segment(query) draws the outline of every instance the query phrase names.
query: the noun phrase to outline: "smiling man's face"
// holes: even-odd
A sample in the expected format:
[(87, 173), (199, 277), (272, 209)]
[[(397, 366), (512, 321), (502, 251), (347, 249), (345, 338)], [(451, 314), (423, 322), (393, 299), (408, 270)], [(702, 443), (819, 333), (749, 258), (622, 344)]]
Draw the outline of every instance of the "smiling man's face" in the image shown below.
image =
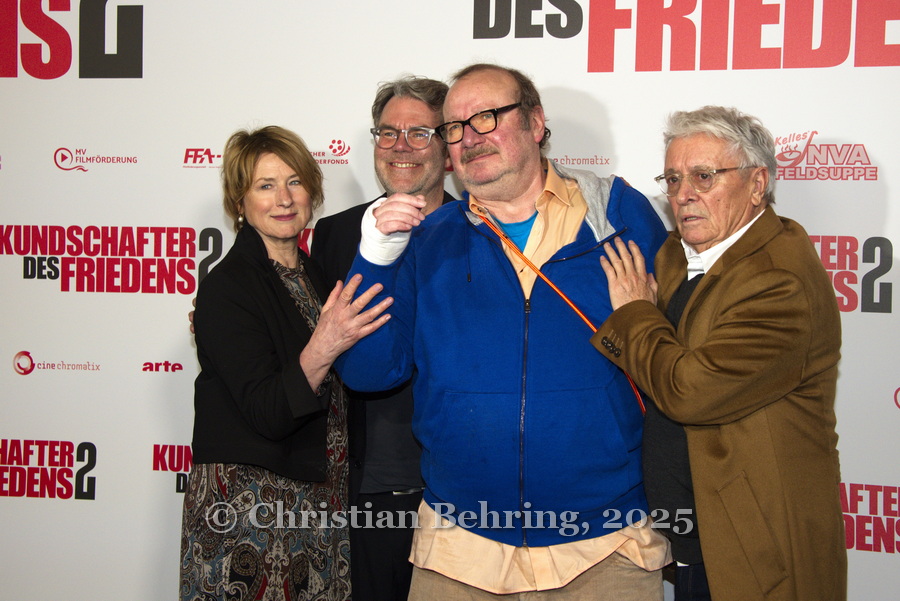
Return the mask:
[[(394, 146), (389, 149), (382, 149), (376, 145), (374, 151), (375, 173), (388, 195), (399, 192), (414, 195), (422, 194), (426, 196), (437, 188), (443, 189), (443, 183), (447, 162), (445, 145), (437, 135), (433, 136), (428, 146), (423, 149), (413, 149), (408, 145), (404, 136), (400, 134)], [(425, 102), (408, 97), (395, 97), (387, 102), (376, 127), (389, 127), (399, 131), (415, 127), (434, 128), (441, 123), (441, 113), (433, 111)]]

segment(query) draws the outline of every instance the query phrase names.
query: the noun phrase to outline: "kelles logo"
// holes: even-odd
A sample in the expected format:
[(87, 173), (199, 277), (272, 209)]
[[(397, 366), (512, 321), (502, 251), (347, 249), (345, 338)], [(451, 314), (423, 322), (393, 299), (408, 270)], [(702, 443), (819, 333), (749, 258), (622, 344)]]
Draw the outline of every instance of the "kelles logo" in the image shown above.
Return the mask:
[(776, 146), (781, 150), (775, 155), (778, 163), (777, 178), (781, 180), (867, 180), (872, 181), (878, 179), (878, 167), (872, 164), (865, 146), (861, 144), (847, 144), (839, 145), (831, 143), (811, 144), (818, 131), (813, 130), (801, 133), (793, 133), (788, 136), (780, 136), (775, 139)]

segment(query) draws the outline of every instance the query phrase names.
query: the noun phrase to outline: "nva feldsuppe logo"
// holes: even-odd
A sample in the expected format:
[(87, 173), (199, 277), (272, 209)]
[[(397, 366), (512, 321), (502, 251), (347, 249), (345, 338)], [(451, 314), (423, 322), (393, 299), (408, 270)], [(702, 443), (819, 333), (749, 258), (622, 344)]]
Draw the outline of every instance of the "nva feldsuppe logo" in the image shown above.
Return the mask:
[(878, 167), (872, 163), (865, 145), (857, 143), (847, 144), (838, 144), (825, 142), (818, 138), (819, 132), (815, 130), (809, 130), (776, 137), (777, 178), (781, 180), (819, 180), (842, 181), (876, 181), (878, 177)]

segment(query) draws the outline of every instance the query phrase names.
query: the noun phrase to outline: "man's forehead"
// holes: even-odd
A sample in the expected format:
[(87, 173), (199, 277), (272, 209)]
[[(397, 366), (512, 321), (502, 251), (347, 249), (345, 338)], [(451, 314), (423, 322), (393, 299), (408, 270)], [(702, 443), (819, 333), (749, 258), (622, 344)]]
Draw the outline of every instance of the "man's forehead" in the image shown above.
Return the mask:
[(666, 151), (665, 158), (666, 163), (687, 161), (692, 168), (705, 168), (716, 167), (712, 163), (717, 163), (724, 159), (732, 159), (737, 153), (733, 152), (727, 141), (710, 135), (698, 134), (692, 136), (677, 138), (672, 141)]
[(441, 121), (441, 113), (432, 109), (426, 102), (410, 97), (391, 97), (381, 115), (379, 126), (408, 127), (422, 126), (433, 127)]
[(501, 70), (490, 69), (471, 73), (460, 79), (452, 85), (447, 97), (447, 105), (456, 102), (466, 102), (470, 103), (482, 101), (492, 106), (497, 100), (509, 97), (515, 100), (515, 80), (507, 73)]

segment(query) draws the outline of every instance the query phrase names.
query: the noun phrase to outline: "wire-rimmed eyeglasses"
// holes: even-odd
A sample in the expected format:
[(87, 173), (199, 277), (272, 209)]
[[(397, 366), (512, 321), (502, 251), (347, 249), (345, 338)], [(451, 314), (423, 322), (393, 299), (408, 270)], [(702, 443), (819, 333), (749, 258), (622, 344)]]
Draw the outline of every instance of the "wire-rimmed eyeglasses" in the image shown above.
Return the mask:
[(370, 132), (373, 136), (376, 144), (379, 148), (386, 149), (393, 148), (399, 139), (401, 134), (403, 135), (407, 145), (411, 148), (418, 150), (426, 148), (430, 143), (432, 138), (436, 131), (435, 129), (420, 126), (407, 129), (398, 129), (387, 127), (371, 128)]
[[(742, 167), (735, 167), (715, 169), (695, 169), (688, 174), (687, 180), (693, 189), (699, 193), (704, 193), (709, 191), (713, 186), (716, 180), (716, 175), (722, 173), (734, 170), (740, 170), (754, 167), (752, 166), (744, 166)], [(654, 178), (663, 193), (667, 196), (671, 197), (677, 195), (682, 182), (685, 178), (684, 174), (671, 172), (663, 174)]]
[(448, 144), (455, 144), (462, 140), (464, 133), (464, 126), (469, 125), (473, 131), (479, 134), (486, 134), (495, 130), (498, 125), (498, 115), (505, 113), (519, 107), (522, 103), (519, 102), (497, 108), (489, 109), (479, 112), (473, 115), (468, 119), (464, 121), (452, 121), (439, 125), (436, 129), (439, 136)]

